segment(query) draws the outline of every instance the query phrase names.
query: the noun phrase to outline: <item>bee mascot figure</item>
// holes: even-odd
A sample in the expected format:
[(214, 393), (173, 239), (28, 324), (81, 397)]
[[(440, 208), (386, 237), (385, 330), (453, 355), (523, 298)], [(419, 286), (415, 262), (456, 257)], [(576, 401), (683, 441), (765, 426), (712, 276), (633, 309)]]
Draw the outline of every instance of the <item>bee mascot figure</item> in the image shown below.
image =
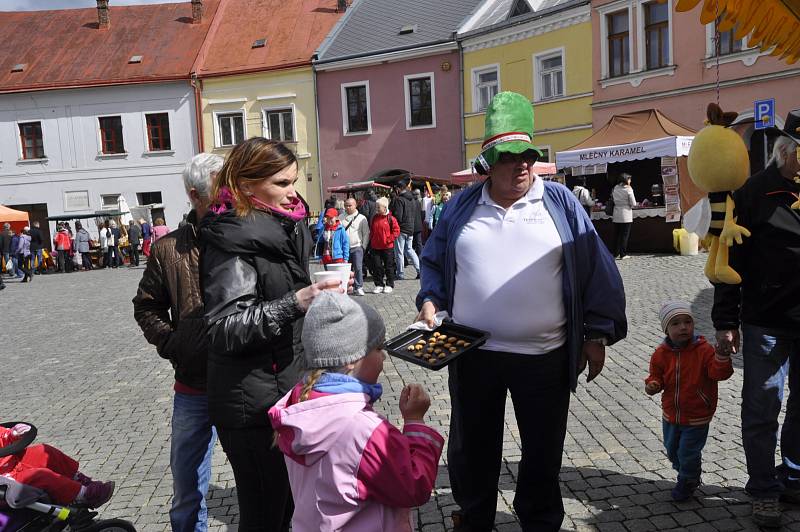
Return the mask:
[(729, 264), (729, 248), (735, 243), (742, 244), (743, 237), (749, 237), (751, 232), (737, 224), (734, 200), (731, 193), (743, 185), (748, 177), (750, 170), (748, 151), (741, 137), (734, 131), (728, 128), (739, 114), (731, 112), (724, 113), (718, 105), (712, 103), (708, 105), (706, 126), (695, 136), (688, 157), (688, 168), (692, 181), (709, 195), (686, 213), (684, 225), (687, 230), (704, 236), (709, 253), (704, 275), (713, 283), (741, 284), (741, 277)]

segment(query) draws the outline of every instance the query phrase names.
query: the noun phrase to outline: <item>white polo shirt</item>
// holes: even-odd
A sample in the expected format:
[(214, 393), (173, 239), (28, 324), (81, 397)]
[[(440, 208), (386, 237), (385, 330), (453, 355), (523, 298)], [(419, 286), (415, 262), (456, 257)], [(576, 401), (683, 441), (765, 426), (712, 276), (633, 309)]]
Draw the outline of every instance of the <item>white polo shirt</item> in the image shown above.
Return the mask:
[(554, 222), (544, 205), (544, 182), (537, 175), (532, 186), (525, 196), (506, 209), (491, 199), (487, 185), (484, 185), (481, 197), (472, 215), (459, 234), (456, 244), (456, 279), (452, 317), (457, 323), (489, 331), (492, 335), (483, 348), (489, 350), (528, 354), (545, 354), (562, 346), (566, 340), (566, 317), (563, 300), (562, 265), (563, 256), (562, 243)]

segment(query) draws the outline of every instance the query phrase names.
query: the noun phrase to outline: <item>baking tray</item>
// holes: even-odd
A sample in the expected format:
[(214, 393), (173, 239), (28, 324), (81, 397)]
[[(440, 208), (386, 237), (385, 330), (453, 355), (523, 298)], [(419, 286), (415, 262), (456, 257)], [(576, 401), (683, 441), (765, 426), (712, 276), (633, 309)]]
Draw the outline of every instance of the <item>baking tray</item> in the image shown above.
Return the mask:
[[(483, 345), (491, 337), (489, 332), (445, 321), (433, 331), (408, 330), (392, 339), (385, 344), (385, 348), (390, 355), (433, 370), (439, 370), (448, 365), (459, 356), (465, 353), (473, 351)], [(435, 332), (448, 338), (455, 337), (457, 341), (451, 346), (456, 348), (455, 353), (442, 346), (434, 346), (434, 349), (441, 349), (446, 356), (442, 359), (437, 357), (432, 362), (421, 356), (416, 356), (417, 353), (426, 354), (430, 339), (434, 336)], [(425, 347), (420, 351), (409, 351), (408, 347), (416, 344), (422, 339), (425, 343)], [(457, 345), (459, 339), (469, 343), (467, 347)]]

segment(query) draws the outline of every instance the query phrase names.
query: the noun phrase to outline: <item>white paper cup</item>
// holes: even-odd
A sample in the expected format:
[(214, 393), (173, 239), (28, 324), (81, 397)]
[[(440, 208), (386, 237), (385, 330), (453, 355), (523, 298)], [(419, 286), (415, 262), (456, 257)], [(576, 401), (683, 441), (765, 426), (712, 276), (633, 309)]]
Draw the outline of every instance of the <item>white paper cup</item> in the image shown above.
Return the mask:
[(327, 271), (331, 272), (335, 272), (341, 275), (342, 283), (342, 288), (346, 290), (349, 282), (351, 270), (351, 263), (335, 263), (326, 265)]
[[(317, 283), (326, 281), (331, 280), (339, 280), (341, 285), (341, 273), (336, 271), (321, 271), (312, 273), (312, 282), (316, 284)], [(336, 289), (335, 287), (330, 289)]]

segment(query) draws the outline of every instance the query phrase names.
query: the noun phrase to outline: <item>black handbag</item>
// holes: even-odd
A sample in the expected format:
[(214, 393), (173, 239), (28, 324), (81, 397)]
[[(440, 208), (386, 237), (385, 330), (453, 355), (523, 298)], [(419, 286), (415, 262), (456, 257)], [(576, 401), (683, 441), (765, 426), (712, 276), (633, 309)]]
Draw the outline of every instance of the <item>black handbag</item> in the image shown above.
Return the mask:
[(613, 191), (611, 196), (610, 194), (608, 201), (606, 203), (604, 211), (606, 215), (611, 216), (613, 216), (614, 208)]

